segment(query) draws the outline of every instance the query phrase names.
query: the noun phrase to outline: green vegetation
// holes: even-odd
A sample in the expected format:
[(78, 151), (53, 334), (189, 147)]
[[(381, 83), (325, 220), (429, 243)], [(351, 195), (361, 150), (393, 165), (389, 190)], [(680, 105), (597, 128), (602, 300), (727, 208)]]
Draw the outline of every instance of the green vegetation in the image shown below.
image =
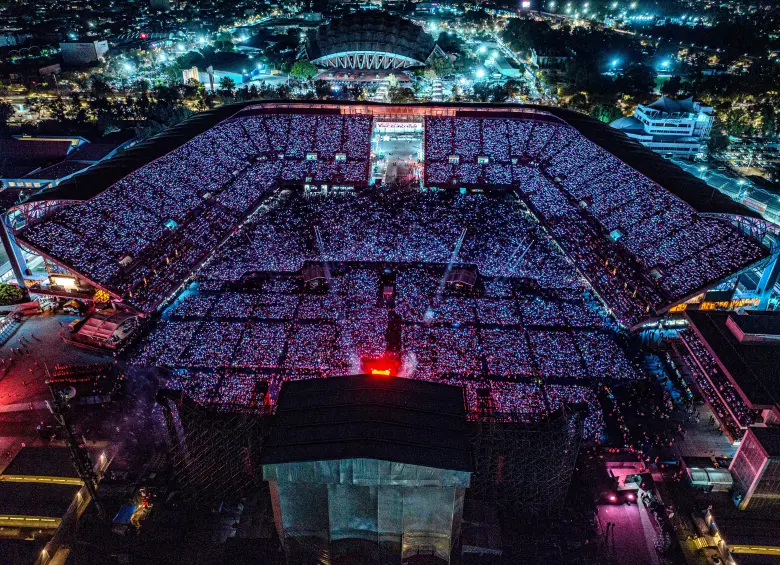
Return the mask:
[(309, 61), (296, 61), (293, 65), (290, 72), (290, 76), (294, 78), (309, 79), (315, 76), (318, 72), (317, 67)]
[(24, 291), (17, 286), (8, 284), (0, 283), (0, 305), (10, 305), (21, 301), (24, 296)]

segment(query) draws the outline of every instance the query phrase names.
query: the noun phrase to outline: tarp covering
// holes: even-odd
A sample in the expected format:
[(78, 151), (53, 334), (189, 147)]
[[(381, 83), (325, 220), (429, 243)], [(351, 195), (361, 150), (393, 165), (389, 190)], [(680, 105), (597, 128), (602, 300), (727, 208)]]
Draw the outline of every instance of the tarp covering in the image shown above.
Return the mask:
[(432, 554), (447, 562), (459, 534), (465, 489), (470, 483), (470, 473), (367, 459), (267, 464), (263, 466), (263, 477), (270, 482), (275, 522), (287, 549), (290, 563), (304, 562), (313, 555), (334, 557), (343, 553), (358, 555), (385, 563), (400, 563), (402, 558), (421, 553)]

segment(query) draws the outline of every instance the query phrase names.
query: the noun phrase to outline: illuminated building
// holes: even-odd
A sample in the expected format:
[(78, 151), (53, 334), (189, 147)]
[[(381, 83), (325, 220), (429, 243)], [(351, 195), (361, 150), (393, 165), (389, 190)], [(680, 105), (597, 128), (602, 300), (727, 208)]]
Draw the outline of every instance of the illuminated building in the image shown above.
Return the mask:
[(389, 74), (422, 67), (433, 53), (445, 55), (434, 43), (433, 38), (419, 26), (404, 18), (383, 12), (371, 11), (351, 14), (331, 21), (309, 36), (306, 42), (305, 51), (312, 63), (325, 70), (320, 77), (344, 80), (351, 80), (385, 78)]
[(775, 508), (780, 507), (780, 428), (766, 427), (752, 427), (748, 430), (730, 467), (735, 483), (734, 495), (735, 501), (743, 511), (770, 507)]
[(705, 145), (714, 122), (713, 109), (689, 98), (678, 102), (663, 95), (659, 100), (649, 105), (638, 104), (633, 117), (626, 117), (613, 121), (610, 125), (651, 149), (661, 154), (693, 158), (705, 151)]

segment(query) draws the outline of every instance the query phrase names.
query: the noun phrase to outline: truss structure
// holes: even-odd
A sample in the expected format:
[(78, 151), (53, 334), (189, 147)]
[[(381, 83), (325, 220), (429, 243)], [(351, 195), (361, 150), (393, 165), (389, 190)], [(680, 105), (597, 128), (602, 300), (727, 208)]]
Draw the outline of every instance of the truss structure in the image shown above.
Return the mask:
[(408, 57), (391, 53), (366, 51), (364, 52), (346, 52), (331, 54), (312, 61), (313, 64), (329, 68), (346, 69), (373, 70), (388, 70), (405, 69), (423, 64), (422, 62)]
[(498, 414), (485, 415), (472, 424), (472, 443), (475, 460), (475, 472), (472, 476), (469, 494), (473, 498), (508, 510), (519, 511), (518, 515), (526, 516), (553, 517), (562, 510), (570, 484), (582, 436), (582, 414), (575, 411), (557, 412), (546, 421), (535, 424), (525, 424), (520, 419)]
[(219, 411), (198, 405), (181, 392), (162, 390), (157, 399), (163, 405), (169, 448), (169, 462), (173, 480), (186, 499), (209, 501), (234, 500), (260, 485), (262, 478), (260, 468), (257, 464), (267, 425), (267, 419), (264, 411)]

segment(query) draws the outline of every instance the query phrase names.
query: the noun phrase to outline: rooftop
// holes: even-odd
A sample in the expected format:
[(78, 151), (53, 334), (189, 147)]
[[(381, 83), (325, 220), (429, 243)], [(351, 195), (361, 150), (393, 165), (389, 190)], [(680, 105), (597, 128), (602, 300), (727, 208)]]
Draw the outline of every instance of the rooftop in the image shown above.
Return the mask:
[(0, 515), (29, 516), (52, 518), (59, 518), (63, 516), (81, 487), (77, 485), (68, 485), (44, 483), (12, 483), (0, 481)]
[(780, 427), (761, 427), (755, 426), (750, 428), (750, 430), (767, 453), (768, 457), (780, 457)]
[(26, 447), (22, 448), (19, 452), (3, 471), (2, 475), (33, 476), (59, 477), (70, 478), (79, 478), (71, 461), (69, 449), (62, 447)]
[[(687, 310), (686, 314), (694, 329), (698, 333), (750, 405), (756, 407), (769, 407), (780, 404), (780, 381), (777, 377), (777, 368), (780, 364), (780, 344), (768, 344), (740, 343), (727, 324), (729, 317), (734, 317), (733, 313), (727, 312), (695, 311)], [(780, 316), (780, 313), (767, 314), (761, 316)]]
[(283, 385), (268, 440), (264, 448), (263, 464), (359, 458), (372, 459), (469, 472), (473, 471), (470, 449), (466, 434), (465, 402), (462, 388), (436, 383), (399, 378), (355, 375), (342, 377), (288, 382)]

